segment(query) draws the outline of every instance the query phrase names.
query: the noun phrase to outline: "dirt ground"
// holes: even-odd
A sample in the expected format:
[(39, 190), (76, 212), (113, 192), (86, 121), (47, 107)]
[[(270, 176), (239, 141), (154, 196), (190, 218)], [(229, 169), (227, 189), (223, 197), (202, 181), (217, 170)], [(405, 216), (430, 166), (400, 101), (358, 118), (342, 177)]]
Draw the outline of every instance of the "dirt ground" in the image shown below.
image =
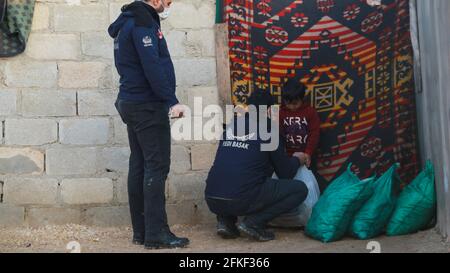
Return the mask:
[[(150, 253), (159, 251), (148, 251), (139, 246), (135, 246), (129, 243), (131, 232), (129, 228), (98, 228), (75, 225), (66, 225), (64, 226), (49, 226), (35, 229), (31, 228), (0, 229), (0, 252), (28, 253), (33, 252), (70, 252), (67, 248), (68, 243), (75, 241), (79, 243), (80, 251), (84, 253)], [(328, 253), (345, 252), (369, 253), (367, 246), (370, 241), (360, 241), (348, 238), (338, 242), (329, 244), (324, 244), (306, 237), (302, 230), (276, 230), (277, 240), (265, 243), (254, 242), (241, 238), (236, 240), (226, 241), (216, 236), (214, 226), (175, 226), (171, 228), (177, 235), (189, 237), (191, 241), (190, 247), (186, 249), (167, 250), (158, 252), (207, 253), (256, 253), (279, 252), (310, 253)], [(375, 241), (379, 242), (382, 253), (397, 252), (418, 253), (416, 252), (450, 253), (450, 244), (444, 242), (440, 236), (433, 230), (429, 230), (412, 235), (392, 238), (384, 237), (377, 238)]]

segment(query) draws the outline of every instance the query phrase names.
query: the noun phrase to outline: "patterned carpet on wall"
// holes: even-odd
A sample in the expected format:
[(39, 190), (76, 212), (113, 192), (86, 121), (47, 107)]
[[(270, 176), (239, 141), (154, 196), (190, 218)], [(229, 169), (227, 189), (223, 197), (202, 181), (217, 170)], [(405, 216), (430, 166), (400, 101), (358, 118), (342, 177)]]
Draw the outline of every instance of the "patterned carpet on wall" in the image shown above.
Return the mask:
[(413, 76), (413, 60), (409, 24), (409, 0), (383, 0), (381, 6), (370, 6), (366, 0), (226, 0), (224, 9), (229, 31), (232, 86), (232, 95), (234, 104), (245, 104), (248, 97), (252, 92), (271, 92), (279, 101), (283, 85), (291, 78), (298, 79), (308, 87), (308, 100), (318, 111), (322, 120), (320, 147), (315, 164), (315, 169), (323, 186), (345, 170), (349, 163), (353, 163), (352, 169), (362, 178), (382, 173), (395, 162), (401, 163), (400, 174), (404, 183), (410, 182), (418, 172), (420, 167), (417, 139), (416, 112)]

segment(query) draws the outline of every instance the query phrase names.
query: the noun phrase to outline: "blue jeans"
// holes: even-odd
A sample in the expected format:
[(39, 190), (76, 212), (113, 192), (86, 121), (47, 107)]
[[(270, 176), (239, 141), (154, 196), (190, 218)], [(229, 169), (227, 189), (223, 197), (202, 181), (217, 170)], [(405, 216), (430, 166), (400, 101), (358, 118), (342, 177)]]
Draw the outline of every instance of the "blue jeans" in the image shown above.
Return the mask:
[(144, 238), (147, 240), (156, 236), (168, 228), (165, 204), (165, 183), (170, 170), (171, 139), (170, 130), (170, 124), (168, 114), (169, 110), (167, 104), (154, 102), (150, 103), (143, 103), (120, 100), (116, 101), (115, 105), (123, 121), (127, 126), (129, 142), (131, 152), (129, 162), (128, 185), (129, 204), (134, 235), (137, 238)]

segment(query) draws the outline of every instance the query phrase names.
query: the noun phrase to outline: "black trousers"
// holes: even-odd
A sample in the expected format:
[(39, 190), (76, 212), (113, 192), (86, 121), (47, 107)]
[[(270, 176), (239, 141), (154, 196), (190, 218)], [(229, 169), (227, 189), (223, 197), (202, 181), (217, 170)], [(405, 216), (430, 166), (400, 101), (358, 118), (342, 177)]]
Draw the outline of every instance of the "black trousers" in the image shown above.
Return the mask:
[(168, 227), (165, 203), (165, 183), (170, 170), (171, 139), (170, 130), (170, 125), (168, 113), (169, 109), (167, 105), (163, 103), (140, 103), (121, 100), (117, 100), (115, 105), (122, 119), (127, 125), (128, 134), (131, 153), (129, 162), (128, 185), (129, 202), (134, 236), (147, 239), (157, 236)]
[(266, 224), (277, 217), (294, 209), (302, 204), (308, 195), (308, 189), (303, 182), (295, 180), (278, 180), (269, 178), (255, 190), (255, 194), (249, 194), (249, 198), (229, 200), (212, 197), (206, 197), (207, 204), (211, 211), (216, 214), (219, 221), (224, 221), (229, 223), (236, 222), (238, 216), (245, 216), (244, 222), (249, 225), (260, 228), (264, 228)]

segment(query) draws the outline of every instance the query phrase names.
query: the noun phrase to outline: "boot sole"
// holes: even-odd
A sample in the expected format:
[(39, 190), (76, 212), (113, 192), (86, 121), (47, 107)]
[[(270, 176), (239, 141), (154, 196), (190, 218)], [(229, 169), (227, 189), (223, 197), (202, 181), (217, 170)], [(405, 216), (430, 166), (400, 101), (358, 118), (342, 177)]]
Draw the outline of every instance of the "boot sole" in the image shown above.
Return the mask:
[(133, 240), (132, 243), (133, 245), (140, 246), (144, 245), (144, 242), (142, 241), (137, 241)]
[(169, 245), (152, 244), (148, 245), (145, 245), (144, 248), (148, 250), (153, 250), (168, 249), (187, 248), (189, 244), (183, 245), (174, 246), (170, 245)]
[(225, 230), (218, 230), (217, 233), (222, 239), (229, 240), (236, 239), (240, 237), (239, 235), (236, 235), (229, 232)]
[(259, 242), (266, 242), (274, 240), (276, 238), (269, 238), (265, 239), (260, 237), (260, 236), (253, 234), (255, 233), (251, 231), (246, 228), (247, 227), (238, 226), (239, 231), (246, 237), (250, 239), (255, 240)]

